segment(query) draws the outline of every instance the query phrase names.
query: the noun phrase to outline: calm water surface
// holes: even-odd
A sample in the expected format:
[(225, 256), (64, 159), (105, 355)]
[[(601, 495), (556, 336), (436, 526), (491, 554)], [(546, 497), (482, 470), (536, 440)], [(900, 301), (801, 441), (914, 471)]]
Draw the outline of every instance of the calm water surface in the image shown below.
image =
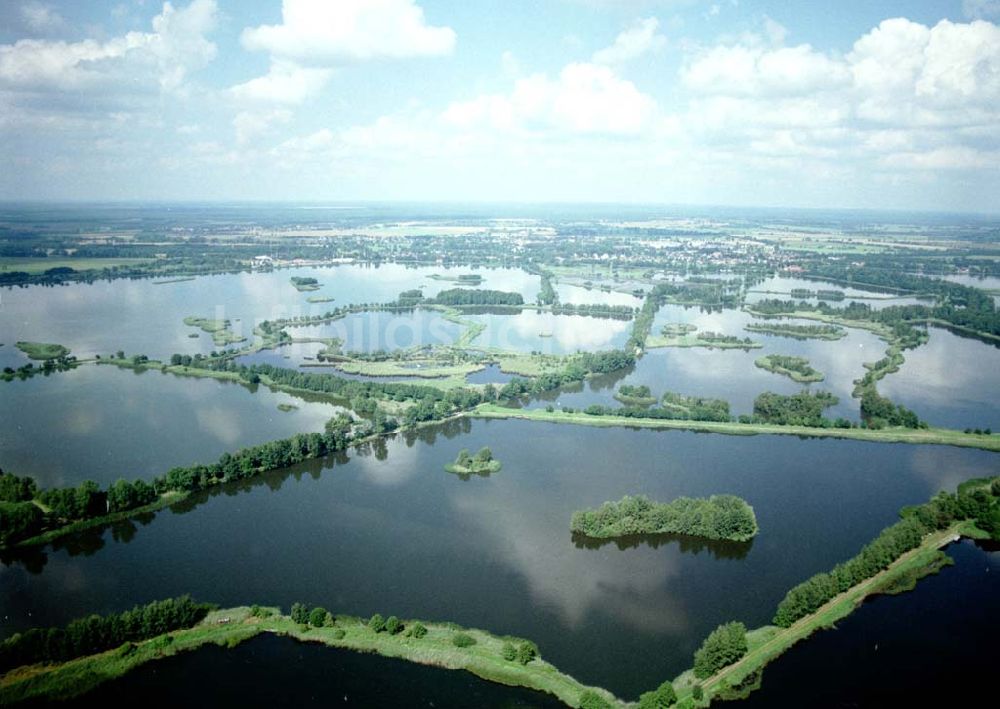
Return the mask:
[(265, 634), (229, 650), (211, 646), (146, 665), (72, 702), (53, 704), (60, 707), (114, 706), (126, 701), (154, 707), (208, 706), (325, 707), (335, 706), (394, 709), (400, 707), (512, 709), (545, 709), (565, 706), (549, 695), (487, 682), (463, 671), (451, 671), (400, 660), (305, 643)]
[[(442, 619), (536, 639), (545, 658), (583, 681), (603, 685), (630, 699), (689, 666), (693, 650), (716, 624), (737, 618), (754, 627), (767, 622), (787, 587), (849, 556), (896, 518), (897, 510), (968, 478), (996, 472), (995, 456), (981, 451), (783, 437), (735, 437), (678, 432), (599, 429), (508, 421), (457, 421), (441, 430), (397, 438), (326, 462), (315, 461), (187, 501), (177, 509), (65, 542), (7, 563), (0, 572), (0, 632), (64, 622), (83, 613), (115, 610), (182, 592), (227, 606), (254, 602), (287, 606), (296, 601), (320, 604), (337, 612)], [(574, 542), (567, 527), (573, 510), (640, 492), (665, 501), (680, 495), (738, 494), (756, 509), (762, 534), (742, 547), (665, 542), (620, 548), (615, 543), (592, 548)], [(495, 475), (464, 480), (442, 470), (462, 448), (475, 449), (488, 444), (505, 467)]]
[[(175, 352), (184, 354), (207, 353), (215, 349), (211, 336), (183, 324), (186, 315), (231, 320), (234, 332), (251, 338), (254, 324), (260, 320), (319, 314), (343, 305), (394, 301), (401, 291), (420, 287), (427, 297), (458, 284), (431, 279), (431, 274), (466, 273), (471, 270), (434, 267), (411, 268), (393, 263), (376, 266), (356, 265), (286, 269), (269, 272), (201, 276), (189, 281), (159, 284), (150, 279), (105, 281), (52, 287), (4, 288), (0, 294), (0, 366), (19, 366), (28, 360), (13, 348), (13, 343), (20, 340), (64, 343), (80, 357), (123, 350), (130, 354), (141, 353), (160, 359)], [(535, 300), (541, 279), (516, 269), (483, 269), (476, 271), (486, 277), (480, 287), (521, 292), (527, 301)], [(291, 276), (314, 277), (323, 285), (317, 292), (299, 292), (289, 283)], [(308, 297), (333, 297), (332, 303), (308, 303)], [(187, 336), (199, 332), (197, 339)]]
[(1000, 348), (968, 337), (961, 337), (943, 328), (929, 328), (929, 342), (915, 349), (904, 351), (905, 361), (898, 372), (886, 376), (878, 385), (879, 391), (887, 397), (916, 411), (919, 416), (933, 425), (961, 429), (968, 428), (989, 428), (1000, 432)]
[[(983, 548), (968, 540), (947, 549), (956, 564), (920, 581), (914, 592), (871, 599), (847, 618), (838, 622), (835, 630), (826, 630), (799, 644), (764, 670), (762, 687), (747, 700), (732, 704), (735, 709), (796, 709), (807, 706), (818, 709), (874, 708), (894, 706), (976, 706), (983, 703), (983, 696), (996, 669), (995, 637), (1000, 611), (1000, 555), (995, 546)], [(835, 681), (831, 677), (831, 668), (835, 668)]]
[[(311, 402), (262, 387), (247, 387), (225, 381), (182, 377), (150, 371), (138, 373), (108, 365), (84, 365), (70, 371), (0, 384), (0, 469), (34, 477), (43, 486), (74, 485), (88, 478), (105, 485), (121, 477), (148, 479), (173, 467), (213, 461), (225, 452), (303, 432), (322, 431), (326, 421), (343, 409), (327, 403)], [(292, 411), (280, 411), (279, 404), (296, 406)]]
[(468, 319), (484, 323), (487, 328), (473, 341), (473, 346), (527, 352), (537, 351), (548, 354), (568, 354), (576, 352), (614, 349), (622, 347), (631, 333), (632, 321), (572, 315), (556, 315), (551, 313), (526, 310), (518, 314), (481, 314), (467, 315)]

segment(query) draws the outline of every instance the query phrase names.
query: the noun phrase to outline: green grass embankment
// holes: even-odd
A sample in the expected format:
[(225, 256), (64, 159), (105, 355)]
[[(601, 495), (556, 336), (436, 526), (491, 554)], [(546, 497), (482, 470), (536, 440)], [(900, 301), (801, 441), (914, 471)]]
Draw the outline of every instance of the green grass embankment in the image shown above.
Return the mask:
[[(519, 661), (503, 659), (504, 644), (524, 642), (517, 638), (499, 637), (482, 630), (461, 628), (451, 623), (422, 622), (428, 632), (421, 638), (406, 635), (405, 630), (414, 621), (403, 621), (404, 633), (374, 632), (359, 618), (337, 616), (334, 626), (318, 628), (301, 625), (282, 615), (260, 618), (252, 616), (247, 607), (213, 611), (197, 626), (106, 652), (51, 665), (36, 665), (15, 669), (0, 678), (0, 703), (7, 704), (30, 699), (65, 699), (77, 696), (149, 662), (211, 644), (230, 648), (261, 633), (268, 632), (302, 641), (405, 660), (446, 669), (467, 671), (483, 679), (510, 686), (518, 686), (551, 694), (570, 706), (578, 706), (582, 694), (589, 690), (604, 698), (613, 708), (627, 706), (605, 689), (586, 686), (538, 657), (523, 665)], [(459, 632), (472, 637), (476, 642), (468, 647), (457, 647), (453, 640)]]
[(50, 360), (68, 356), (71, 350), (60, 344), (33, 342), (31, 341), (18, 341), (14, 345), (30, 359), (37, 360)]
[(851, 613), (869, 596), (881, 593), (893, 593), (902, 590), (898, 584), (911, 587), (919, 578), (938, 571), (943, 566), (941, 548), (958, 539), (963, 532), (970, 531), (968, 524), (957, 524), (947, 529), (929, 534), (919, 546), (903, 555), (882, 572), (854, 586), (832, 599), (812, 614), (802, 618), (787, 628), (765, 626), (748, 633), (748, 652), (744, 657), (699, 683), (690, 670), (675, 678), (674, 683), (680, 699), (689, 695), (693, 684), (701, 684), (706, 700), (744, 684), (752, 684), (753, 676), (763, 670), (765, 666), (795, 645), (819, 630), (828, 628)]
[(1000, 452), (1000, 435), (968, 434), (956, 430), (935, 428), (922, 429), (886, 428), (877, 430), (857, 428), (846, 429), (752, 423), (695, 421), (685, 420), (631, 418), (619, 416), (601, 415), (593, 416), (577, 411), (570, 413), (557, 410), (551, 412), (541, 409), (512, 409), (493, 404), (480, 404), (470, 415), (474, 417), (501, 419), (506, 418), (601, 427), (637, 427), (642, 428), (686, 430), (734, 435), (752, 435), (765, 434), (823, 438), (837, 438), (889, 443), (932, 444), (957, 446)]

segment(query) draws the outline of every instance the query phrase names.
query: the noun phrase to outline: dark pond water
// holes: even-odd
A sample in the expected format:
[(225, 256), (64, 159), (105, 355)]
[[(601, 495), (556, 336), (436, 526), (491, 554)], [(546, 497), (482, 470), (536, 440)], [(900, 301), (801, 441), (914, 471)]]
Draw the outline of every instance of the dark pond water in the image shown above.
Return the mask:
[(878, 386), (880, 392), (891, 399), (912, 409), (921, 417), (933, 425), (960, 429), (970, 428), (989, 428), (1000, 432), (1000, 348), (978, 340), (960, 336), (942, 328), (929, 328), (929, 342), (916, 349), (904, 352), (905, 361), (899, 371), (884, 378)]
[(310, 644), (268, 634), (254, 638), (231, 650), (209, 646), (149, 664), (72, 702), (52, 704), (61, 707), (112, 706), (135, 702), (144, 706), (359, 707), (374, 709), (408, 707), (510, 709), (539, 709), (565, 706), (549, 695), (487, 682), (463, 671), (450, 671), (399, 660)]
[(838, 622), (835, 630), (823, 631), (795, 647), (764, 670), (762, 688), (743, 701), (729, 704), (734, 709), (797, 709), (804, 706), (819, 709), (875, 708), (905, 706), (981, 706), (996, 668), (996, 630), (1000, 612), (1000, 551), (981, 548), (971, 541), (964, 541), (947, 549), (956, 564), (920, 581), (914, 592), (871, 599), (847, 618)]
[[(75, 369), (22, 381), (0, 382), (0, 467), (9, 472), (34, 476), (42, 486), (74, 485), (87, 478), (105, 484), (120, 478), (147, 478), (166, 472), (170, 467), (215, 461), (222, 453), (304, 432), (323, 430), (324, 423), (343, 409), (327, 403), (312, 402), (261, 387), (248, 387), (226, 381), (180, 377), (155, 371), (136, 372), (107, 365), (83, 365)], [(279, 410), (278, 405), (295, 406), (290, 411)]]
[[(849, 556), (896, 518), (896, 510), (970, 477), (996, 472), (996, 456), (975, 450), (774, 437), (747, 438), (677, 432), (599, 429), (518, 422), (464, 420), (322, 462), (316, 461), (190, 500), (177, 509), (72, 540), (6, 563), (0, 572), (0, 634), (29, 626), (57, 624), (88, 612), (106, 612), (182, 592), (222, 604), (310, 602), (357, 616), (375, 613), (446, 620), (536, 639), (546, 659), (585, 682), (603, 685), (630, 699), (689, 666), (692, 652), (715, 625), (736, 618), (753, 627), (767, 622), (787, 587)], [(679, 495), (738, 494), (756, 509), (762, 534), (744, 548), (683, 543), (679, 540), (592, 547), (574, 542), (567, 527), (573, 510), (640, 492), (665, 501)], [(505, 467), (491, 477), (463, 480), (442, 470), (464, 448), (474, 450), (488, 444)]]

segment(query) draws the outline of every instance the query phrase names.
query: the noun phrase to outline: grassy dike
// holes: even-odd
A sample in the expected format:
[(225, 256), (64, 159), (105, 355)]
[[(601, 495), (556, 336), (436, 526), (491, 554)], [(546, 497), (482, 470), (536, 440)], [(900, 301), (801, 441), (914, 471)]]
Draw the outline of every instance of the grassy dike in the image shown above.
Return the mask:
[(746, 689), (754, 686), (766, 665), (817, 631), (828, 628), (847, 616), (867, 598), (880, 593), (895, 593), (911, 589), (920, 578), (937, 572), (951, 560), (940, 550), (962, 536), (981, 537), (982, 533), (970, 522), (964, 522), (927, 535), (921, 545), (904, 554), (883, 571), (836, 596), (812, 614), (802, 618), (787, 628), (767, 626), (747, 632), (748, 652), (743, 658), (723, 668), (713, 676), (699, 682), (690, 669), (672, 681), (680, 699), (690, 695), (694, 685), (701, 684), (705, 696), (699, 706), (707, 706), (712, 697), (722, 698), (736, 688)]
[(568, 413), (557, 410), (550, 412), (540, 409), (514, 409), (492, 404), (481, 404), (468, 415), (479, 418), (513, 419), (604, 427), (635, 427), (640, 428), (686, 430), (734, 435), (791, 435), (805, 437), (850, 439), (886, 443), (932, 444), (965, 447), (1000, 452), (1000, 435), (968, 434), (956, 430), (935, 428), (924, 429), (886, 428), (877, 430), (856, 428), (846, 429), (752, 423), (695, 421), (691, 420), (649, 419), (602, 415), (589, 415), (579, 411)]
[[(64, 699), (77, 696), (149, 662), (211, 644), (231, 648), (259, 634), (268, 632), (302, 641), (405, 660), (446, 669), (465, 670), (486, 680), (510, 686), (517, 686), (552, 694), (569, 706), (578, 707), (582, 693), (589, 690), (598, 694), (614, 707), (627, 706), (604, 689), (585, 686), (538, 657), (523, 666), (516, 660), (504, 660), (502, 653), (503, 644), (522, 640), (496, 636), (482, 630), (461, 628), (451, 623), (422, 622), (428, 633), (422, 638), (371, 630), (360, 618), (337, 616), (334, 627), (316, 628), (297, 624), (287, 616), (276, 614), (264, 619), (252, 616), (248, 607), (212, 611), (199, 625), (140, 642), (127, 644), (117, 649), (56, 664), (27, 666), (13, 670), (0, 678), (0, 704), (5, 705), (32, 699)], [(452, 640), (458, 631), (470, 636), (477, 642), (469, 647), (457, 647)], [(404, 621), (405, 628), (413, 621)]]

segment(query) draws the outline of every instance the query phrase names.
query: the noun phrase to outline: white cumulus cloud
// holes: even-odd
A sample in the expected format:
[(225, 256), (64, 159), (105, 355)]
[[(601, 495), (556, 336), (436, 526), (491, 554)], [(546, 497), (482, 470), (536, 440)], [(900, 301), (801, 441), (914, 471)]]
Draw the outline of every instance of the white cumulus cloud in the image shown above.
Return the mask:
[(97, 89), (107, 92), (145, 91), (157, 86), (168, 91), (178, 88), (190, 72), (202, 68), (216, 56), (216, 46), (205, 36), (215, 27), (217, 12), (216, 0), (193, 0), (188, 6), (178, 9), (169, 2), (164, 3), (161, 13), (152, 20), (152, 32), (132, 32), (104, 41), (89, 39), (76, 42), (24, 39), (8, 45), (0, 45), (0, 87), (36, 91), (69, 91)]
[(420, 6), (412, 0), (282, 0), (282, 24), (245, 28), (241, 36), (242, 45), (249, 51), (267, 51), (272, 59), (269, 73), (233, 87), (235, 97), (286, 103), (298, 103), (322, 89), (330, 78), (332, 69), (346, 63), (376, 59), (448, 55), (454, 50), (456, 34), (450, 27), (429, 25)]
[(241, 41), (247, 49), (267, 51), (274, 55), (302, 62), (327, 64), (350, 60), (363, 60), (381, 57), (403, 57), (451, 54), (455, 44), (455, 33), (450, 27), (435, 27), (427, 24), (422, 9), (412, 0), (284, 0), (282, 6), (283, 23), (279, 25), (264, 25), (244, 30)]
[(597, 64), (616, 65), (623, 64), (642, 55), (662, 48), (666, 44), (666, 39), (663, 35), (658, 33), (659, 21), (654, 17), (637, 20), (617, 36), (613, 44), (596, 52), (592, 57), (592, 61)]

